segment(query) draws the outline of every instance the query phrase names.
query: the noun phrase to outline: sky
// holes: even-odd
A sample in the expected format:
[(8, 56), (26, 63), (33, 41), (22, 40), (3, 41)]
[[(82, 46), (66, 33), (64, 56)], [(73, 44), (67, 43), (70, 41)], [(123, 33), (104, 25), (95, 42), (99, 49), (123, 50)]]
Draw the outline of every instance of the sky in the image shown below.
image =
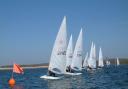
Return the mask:
[(103, 55), (105, 57), (109, 57), (116, 58), (114, 57), (128, 58), (128, 0), (0, 0), (0, 65), (9, 65), (15, 62), (19, 64), (25, 64), (44, 63), (49, 62), (54, 42), (61, 23), (64, 16), (68, 17), (67, 18), (67, 24), (68, 40), (71, 34), (73, 35), (73, 39), (74, 47), (81, 27), (83, 28), (83, 33), (84, 55), (85, 57), (86, 52), (90, 52), (91, 41), (92, 42), (93, 41), (96, 45), (97, 59), (98, 55), (99, 47), (102, 47)]

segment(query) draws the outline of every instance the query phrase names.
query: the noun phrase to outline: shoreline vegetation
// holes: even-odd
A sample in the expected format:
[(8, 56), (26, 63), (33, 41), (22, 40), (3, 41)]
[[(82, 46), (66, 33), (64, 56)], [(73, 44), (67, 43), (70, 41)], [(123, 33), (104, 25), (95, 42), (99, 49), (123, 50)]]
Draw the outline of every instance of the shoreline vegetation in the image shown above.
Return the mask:
[[(30, 64), (22, 65), (18, 64), (24, 69), (30, 69), (43, 68), (48, 68), (48, 63), (43, 63), (41, 64)], [(3, 66), (0, 66), (0, 70), (12, 70), (13, 66), (14, 65), (7, 65)]]
[[(48, 63), (44, 63), (40, 64), (32, 64), (20, 65), (23, 69), (30, 69), (43, 68), (48, 68), (49, 63), (48, 65)], [(5, 66), (0, 66), (0, 70), (12, 70), (12, 65), (3, 65)], [(128, 59), (127, 58), (123, 59), (125, 58), (120, 58), (119, 60), (121, 65), (122, 64), (128, 64)], [(106, 60), (108, 60), (112, 63), (110, 64), (116, 64), (116, 58), (110, 59), (106, 58), (104, 61), (104, 64)], [(97, 60), (97, 62), (98, 62), (98, 61)]]

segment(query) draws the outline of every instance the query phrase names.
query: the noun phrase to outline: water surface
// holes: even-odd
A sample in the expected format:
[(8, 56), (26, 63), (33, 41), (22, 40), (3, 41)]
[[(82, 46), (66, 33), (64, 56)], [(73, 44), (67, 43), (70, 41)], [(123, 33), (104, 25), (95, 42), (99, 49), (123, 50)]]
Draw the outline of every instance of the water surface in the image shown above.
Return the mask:
[[(116, 66), (113, 65), (113, 66), (106, 67), (102, 69), (98, 69), (94, 71), (89, 71), (83, 70), (82, 73), (84, 74), (77, 76), (66, 76), (62, 79), (58, 80), (48, 80), (40, 79), (41, 74), (42, 75), (45, 75), (47, 73), (47, 69), (46, 68), (42, 69), (43, 68), (35, 69), (26, 69), (24, 75), (14, 74), (15, 80), (16, 80), (16, 84), (13, 89), (128, 89), (128, 65), (124, 65)], [(8, 81), (11, 75), (11, 71), (7, 70), (1, 70), (0, 73), (0, 89), (11, 89), (8, 85)]]

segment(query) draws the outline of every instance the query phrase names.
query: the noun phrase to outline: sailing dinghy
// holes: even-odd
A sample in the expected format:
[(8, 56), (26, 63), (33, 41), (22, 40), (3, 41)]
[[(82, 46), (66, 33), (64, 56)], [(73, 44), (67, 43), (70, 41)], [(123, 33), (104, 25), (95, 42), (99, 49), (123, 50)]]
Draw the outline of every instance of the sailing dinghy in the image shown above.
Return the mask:
[(71, 34), (69, 42), (66, 53), (66, 72), (71, 72), (71, 66), (73, 53), (73, 45), (72, 40), (72, 36)]
[(74, 72), (69, 73), (71, 72), (69, 72), (65, 74), (74, 75), (79, 75), (83, 73), (77, 72), (76, 71), (81, 71), (82, 69), (82, 54), (83, 48), (82, 35), (82, 27), (78, 37), (75, 47), (73, 55), (73, 57), (71, 65), (71, 70), (75, 71)]
[(104, 65), (103, 60), (102, 49), (100, 47), (99, 54), (99, 59), (98, 64), (98, 68), (102, 68)]
[(116, 63), (117, 61), (117, 66), (121, 65), (120, 64), (119, 59), (117, 56)]
[(108, 66), (110, 65), (110, 61), (108, 59), (106, 62), (107, 67)]
[(90, 55), (88, 61), (88, 69), (86, 70), (95, 70), (96, 68), (96, 54), (95, 43), (94, 45), (92, 41), (92, 43), (90, 53)]
[(84, 69), (87, 68), (88, 64), (88, 52), (87, 52), (83, 63), (83, 67)]
[(54, 73), (53, 75), (55, 76), (50, 75), (44, 75), (39, 78), (50, 79), (59, 79), (63, 77), (64, 76), (56, 76), (57, 75), (61, 75), (65, 73), (66, 59), (66, 55), (67, 43), (67, 39), (66, 24), (66, 17), (64, 17), (64, 18), (61, 25), (55, 41), (52, 52), (49, 65), (48, 70), (48, 74), (49, 72)]
[(66, 70), (65, 74), (68, 75), (80, 75), (80, 73), (72, 73), (71, 66), (73, 53), (73, 47), (72, 36), (71, 34), (69, 42), (66, 53)]

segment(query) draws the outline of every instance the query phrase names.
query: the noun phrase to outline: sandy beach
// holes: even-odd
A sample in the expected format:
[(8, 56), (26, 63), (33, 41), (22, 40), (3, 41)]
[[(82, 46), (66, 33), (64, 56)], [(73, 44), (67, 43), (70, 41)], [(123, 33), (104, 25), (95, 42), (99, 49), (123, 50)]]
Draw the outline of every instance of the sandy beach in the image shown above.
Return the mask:
[[(43, 68), (48, 68), (48, 66), (36, 66), (34, 67), (21, 67), (24, 69), (30, 69)], [(7, 67), (9, 68), (0, 68), (0, 70), (12, 70), (12, 67)]]

